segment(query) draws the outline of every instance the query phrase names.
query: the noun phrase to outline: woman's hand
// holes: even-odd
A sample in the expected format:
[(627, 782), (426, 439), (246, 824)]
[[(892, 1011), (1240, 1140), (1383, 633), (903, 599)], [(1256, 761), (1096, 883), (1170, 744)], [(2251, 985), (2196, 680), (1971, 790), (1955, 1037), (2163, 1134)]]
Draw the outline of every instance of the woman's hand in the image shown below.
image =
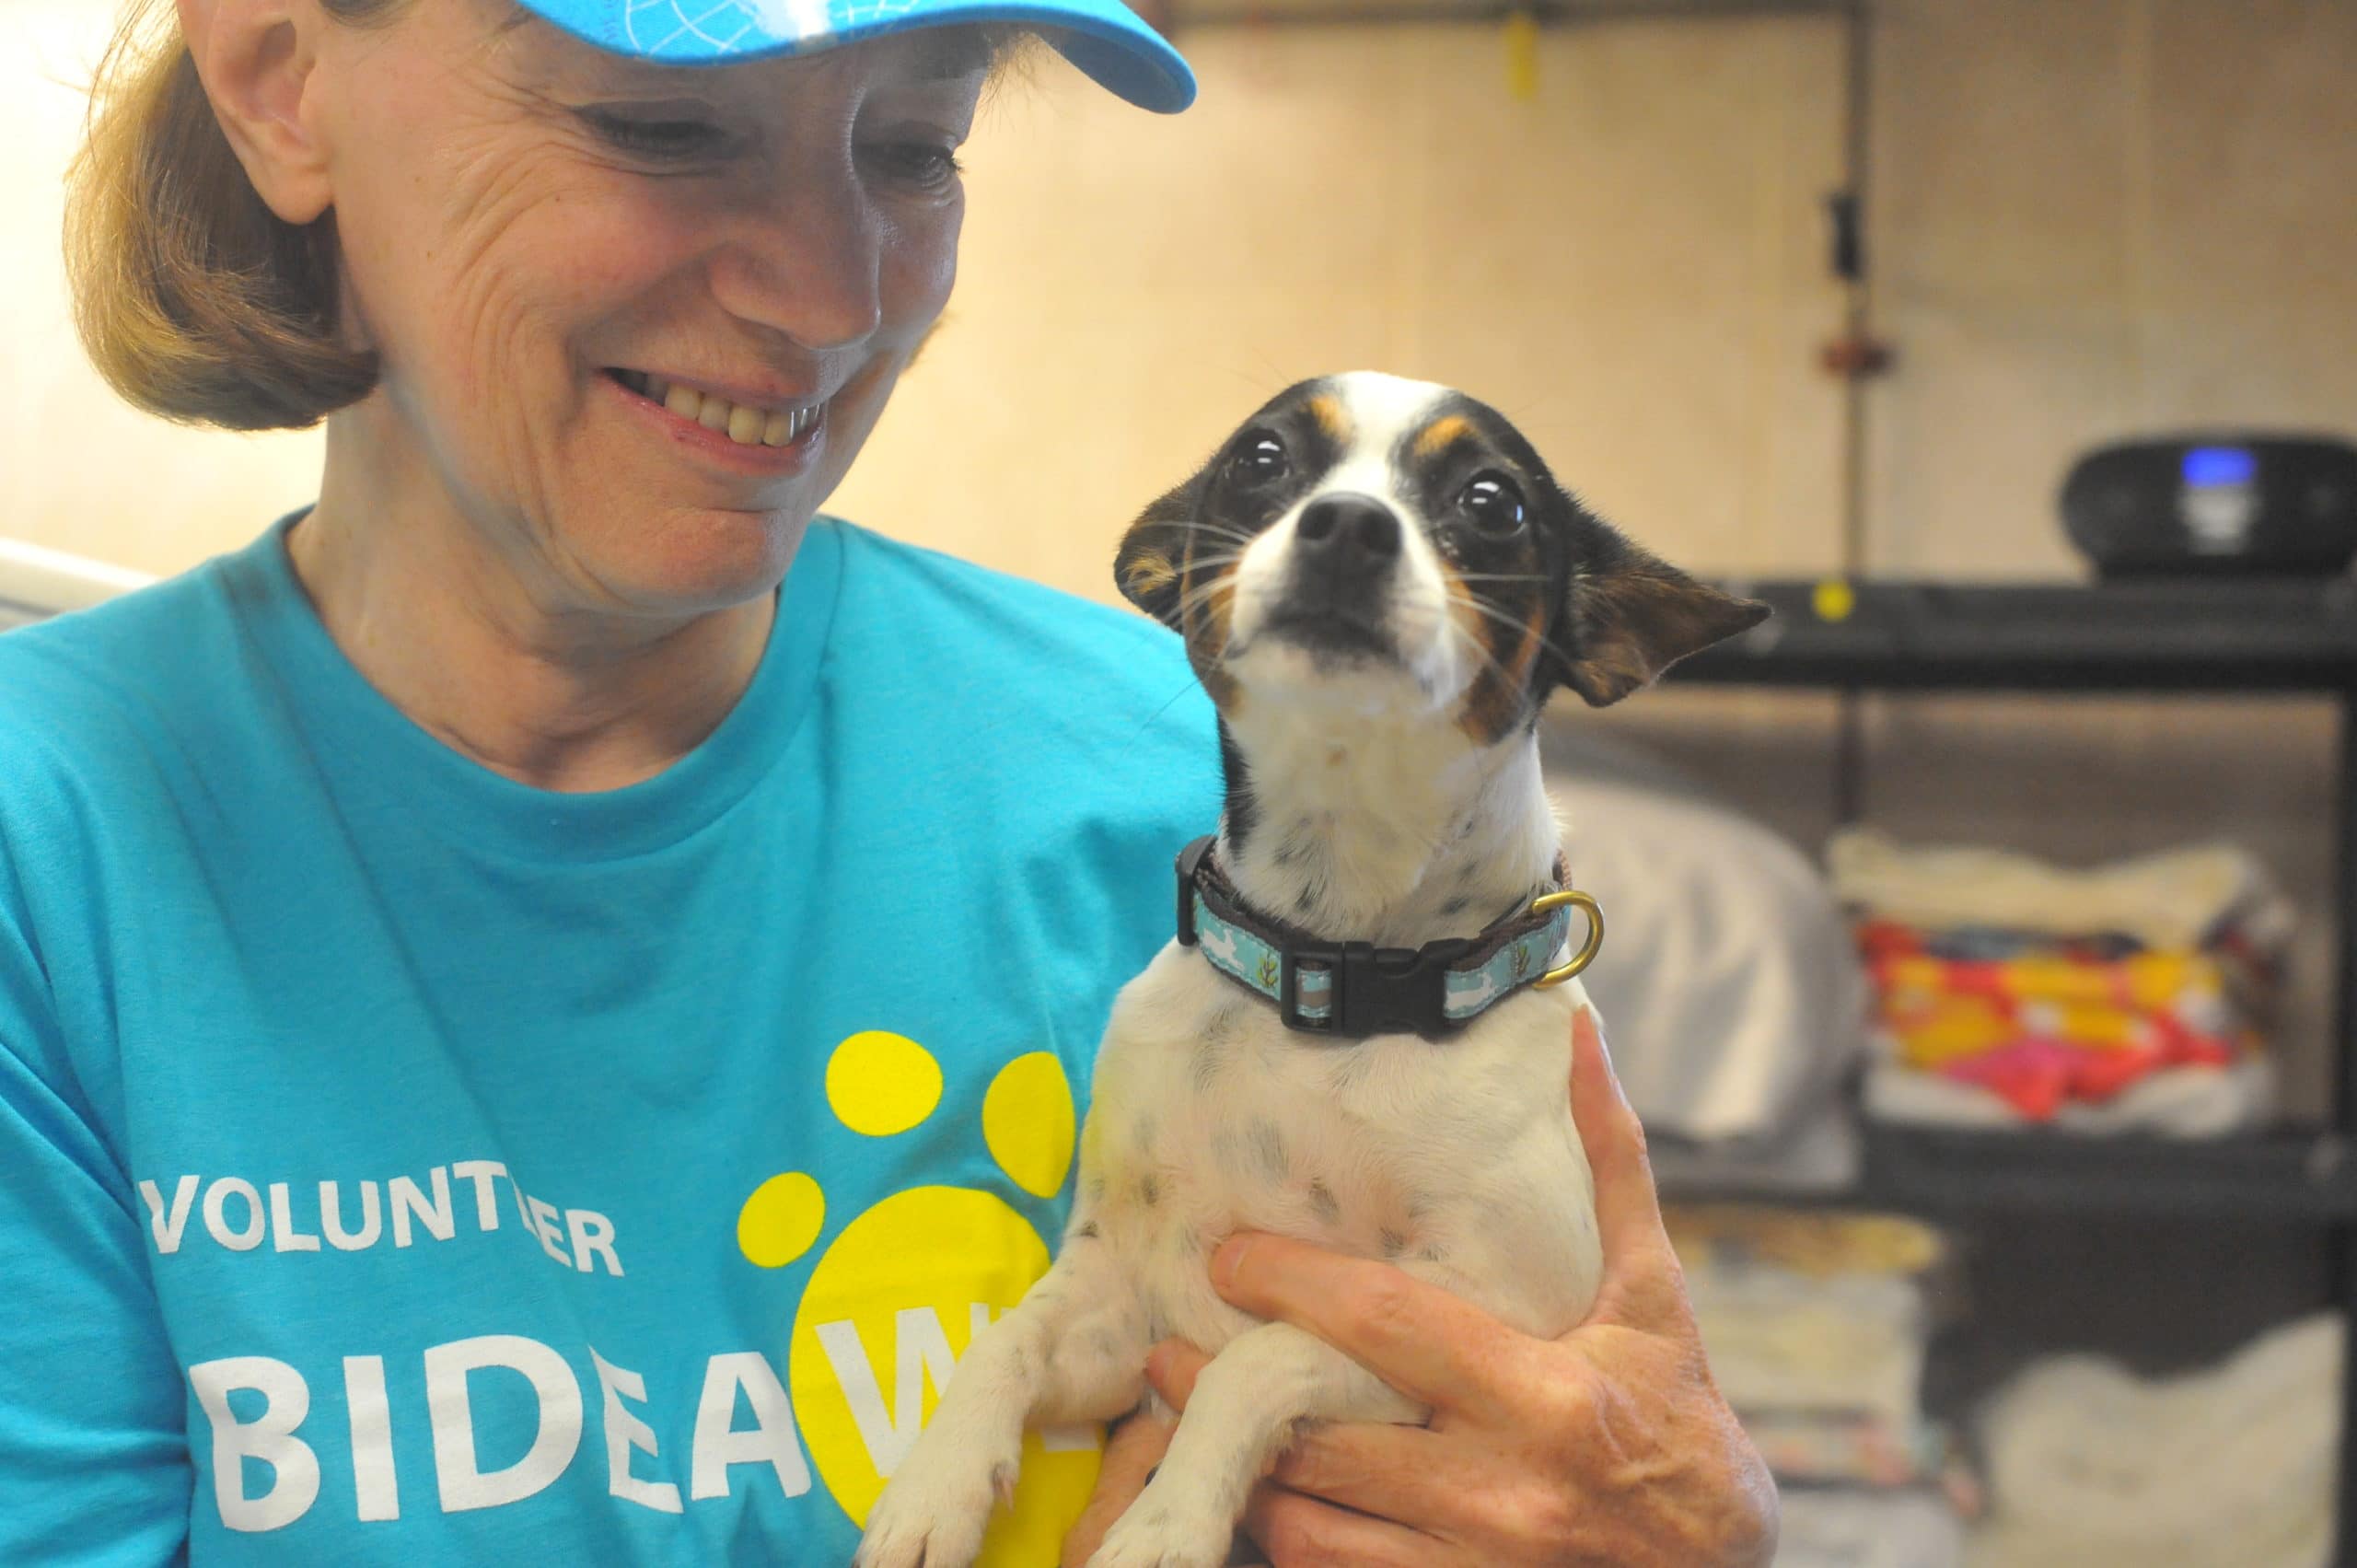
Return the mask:
[[(1259, 1317), (1289, 1321), (1323, 1338), (1434, 1411), (1427, 1428), (1343, 1423), (1308, 1429), (1254, 1494), (1244, 1525), (1275, 1567), (1547, 1564), (1627, 1568), (1762, 1568), (1774, 1555), (1778, 1504), (1767, 1469), (1713, 1384), (1655, 1197), (1641, 1127), (1614, 1078), (1591, 1012), (1583, 1010), (1574, 1027), (1572, 1107), (1595, 1173), (1605, 1267), (1600, 1297), (1583, 1324), (1551, 1342), (1523, 1335), (1460, 1299), (1388, 1266), (1268, 1236), (1236, 1237), (1213, 1260), (1213, 1283), (1226, 1299)], [(1167, 1400), (1182, 1410), (1204, 1358), (1190, 1346), (1169, 1342), (1155, 1351), (1148, 1373)], [(1097, 1504), (1109, 1521), (1127, 1502), (1110, 1459)], [(1125, 1486), (1132, 1496), (1154, 1461), (1144, 1458)]]
[(1065, 1536), (1059, 1568), (1084, 1568), (1113, 1525), (1139, 1495), (1167, 1448), (1177, 1428), (1174, 1421), (1143, 1409), (1114, 1427), (1108, 1440), (1095, 1492), (1079, 1518)]

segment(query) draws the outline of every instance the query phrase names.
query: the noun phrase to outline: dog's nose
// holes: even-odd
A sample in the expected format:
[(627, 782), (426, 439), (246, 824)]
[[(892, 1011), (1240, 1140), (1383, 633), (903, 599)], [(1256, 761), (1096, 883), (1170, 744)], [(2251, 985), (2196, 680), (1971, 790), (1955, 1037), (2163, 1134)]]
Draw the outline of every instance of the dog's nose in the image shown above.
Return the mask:
[(1303, 558), (1332, 571), (1366, 573), (1377, 569), (1398, 556), (1400, 549), (1400, 528), (1395, 513), (1384, 503), (1367, 495), (1345, 493), (1321, 496), (1306, 507), (1295, 525)]

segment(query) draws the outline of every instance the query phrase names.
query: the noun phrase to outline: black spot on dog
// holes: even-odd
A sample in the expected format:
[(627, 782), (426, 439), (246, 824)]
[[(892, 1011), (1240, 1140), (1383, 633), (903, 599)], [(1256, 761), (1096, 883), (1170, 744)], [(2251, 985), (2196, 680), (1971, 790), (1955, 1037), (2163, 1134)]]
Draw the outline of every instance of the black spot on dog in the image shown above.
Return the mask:
[(1330, 1225), (1339, 1223), (1341, 1216), (1341, 1207), (1333, 1192), (1321, 1179), (1312, 1179), (1308, 1184), (1307, 1194), (1311, 1206), (1322, 1222)]
[(1441, 912), (1444, 917), (1453, 917), (1462, 915), (1470, 906), (1469, 896), (1461, 893), (1451, 897), (1441, 907)]
[(1252, 1163), (1269, 1181), (1277, 1182), (1283, 1180), (1289, 1170), (1289, 1159), (1281, 1130), (1273, 1121), (1266, 1119), (1255, 1119), (1247, 1133), (1247, 1144)]
[(1296, 914), (1306, 916), (1313, 912), (1318, 902), (1315, 888), (1305, 885), (1295, 897), (1294, 906)]
[(1150, 1209), (1158, 1204), (1161, 1195), (1161, 1189), (1158, 1177), (1150, 1172), (1139, 1179), (1138, 1196), (1143, 1206)]
[(1379, 1233), (1379, 1241), (1382, 1257), (1387, 1260), (1398, 1259), (1406, 1249), (1408, 1238), (1404, 1234), (1389, 1227), (1383, 1227)]
[(1446, 1250), (1439, 1243), (1428, 1243), (1417, 1251), (1416, 1257), (1426, 1263), (1438, 1264), (1446, 1260)]
[(1091, 1220), (1079, 1226), (1074, 1233), (1074, 1238), (1080, 1240), (1092, 1240), (1098, 1239), (1100, 1236), (1100, 1227), (1097, 1222)]

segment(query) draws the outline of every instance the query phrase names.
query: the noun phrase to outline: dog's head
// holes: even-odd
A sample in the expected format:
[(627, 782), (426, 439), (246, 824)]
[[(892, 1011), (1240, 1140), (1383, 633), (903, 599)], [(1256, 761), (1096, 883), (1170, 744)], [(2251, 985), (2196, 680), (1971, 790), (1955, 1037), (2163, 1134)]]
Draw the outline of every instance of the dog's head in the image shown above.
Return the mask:
[(1636, 546), (1568, 494), (1524, 437), (1495, 410), (1446, 388), (1364, 372), (1305, 380), (1260, 408), (1198, 473), (1154, 503), (1128, 531), (1116, 560), (1117, 581), (1132, 602), (1183, 633), (1196, 673), (1225, 712), (1250, 694), (1447, 714), (1477, 744), (1492, 744), (1527, 726), (1558, 683), (1603, 706), (1648, 683), (1676, 660), (1759, 622), (1769, 610), (1700, 583)]

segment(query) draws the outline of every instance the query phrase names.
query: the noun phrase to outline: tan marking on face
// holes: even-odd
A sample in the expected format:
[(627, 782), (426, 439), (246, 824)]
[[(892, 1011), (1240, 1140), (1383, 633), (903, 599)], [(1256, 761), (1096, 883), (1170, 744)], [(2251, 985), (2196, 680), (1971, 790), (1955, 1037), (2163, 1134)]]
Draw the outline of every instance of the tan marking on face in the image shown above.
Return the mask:
[(1237, 561), (1230, 560), (1216, 567), (1199, 572), (1190, 562), (1181, 580), (1181, 631), (1192, 667), (1218, 711), (1230, 713), (1241, 693), (1222, 662), (1232, 624)]
[(1476, 606), (1471, 594), (1452, 563), (1444, 557), (1437, 562), (1449, 614), (1459, 631), (1476, 646), (1487, 646), (1489, 621)]
[(1492, 616), (1485, 615), (1467, 604), (1459, 578), (1444, 564), (1453, 615), (1491, 657), (1469, 690), (1457, 720), (1459, 728), (1479, 744), (1491, 745), (1504, 738), (1521, 715), (1532, 669), (1543, 642), (1548, 610), (1544, 599), (1534, 598), (1509, 649), (1498, 645), (1510, 629)]
[(1178, 572), (1167, 557), (1156, 552), (1143, 552), (1125, 566), (1123, 578), (1125, 589), (1132, 595), (1141, 597), (1167, 587), (1178, 579)]
[(1326, 435), (1339, 446), (1347, 446), (1353, 434), (1351, 424), (1341, 401), (1330, 394), (1320, 394), (1309, 400), (1306, 405), (1306, 411)]
[(1472, 436), (1472, 425), (1461, 415), (1448, 415), (1435, 421), (1420, 433), (1412, 448), (1413, 458), (1427, 459), (1437, 457), (1455, 442)]

